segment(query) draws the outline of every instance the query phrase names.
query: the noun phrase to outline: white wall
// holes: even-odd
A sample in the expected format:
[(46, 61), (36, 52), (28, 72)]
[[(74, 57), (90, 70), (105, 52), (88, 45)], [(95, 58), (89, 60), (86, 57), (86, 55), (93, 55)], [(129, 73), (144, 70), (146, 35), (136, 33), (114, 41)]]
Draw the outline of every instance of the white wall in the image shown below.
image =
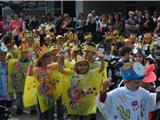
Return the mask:
[(77, 1), (75, 2), (76, 8), (75, 6), (76, 12), (76, 17), (78, 17), (79, 13), (83, 13), (84, 12), (83, 9), (83, 1)]

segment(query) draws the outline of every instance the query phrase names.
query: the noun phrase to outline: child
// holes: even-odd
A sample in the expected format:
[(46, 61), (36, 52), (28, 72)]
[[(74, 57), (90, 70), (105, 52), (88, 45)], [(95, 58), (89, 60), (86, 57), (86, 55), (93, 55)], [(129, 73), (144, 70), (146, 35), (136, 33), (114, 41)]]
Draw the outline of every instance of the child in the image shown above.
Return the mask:
[(0, 119), (2, 120), (6, 120), (8, 119), (6, 115), (5, 117), (6, 114), (4, 108), (8, 108), (7, 109), (11, 107), (13, 99), (13, 94), (9, 94), (8, 89), (8, 76), (7, 78), (8, 74), (8, 61), (6, 60), (7, 50), (7, 49), (1, 41), (0, 46)]
[(62, 95), (63, 95), (64, 104), (66, 105), (67, 111), (68, 114), (71, 115), (71, 120), (86, 119), (92, 119), (92, 114), (96, 114), (95, 97), (99, 89), (101, 81), (100, 73), (104, 70), (104, 62), (103, 55), (99, 55), (101, 62), (100, 68), (97, 69), (97, 68), (90, 70), (89, 69), (89, 64), (87, 60), (80, 56), (77, 56), (77, 60), (74, 66), (74, 70), (70, 69), (64, 69), (63, 64), (64, 64), (63, 59), (63, 54), (61, 54), (59, 58), (59, 71), (63, 73), (64, 77), (63, 83), (64, 91)]
[(100, 111), (106, 119), (113, 120), (129, 120), (127, 119), (134, 120), (141, 120), (139, 119), (147, 120), (148, 118), (148, 112), (152, 111), (158, 108), (159, 102), (159, 95), (155, 93), (150, 93), (146, 90), (140, 87), (142, 82), (143, 77), (145, 76), (144, 71), (143, 65), (137, 62), (133, 63), (129, 62), (131, 63), (125, 63), (122, 68), (122, 76), (125, 86), (112, 90), (114, 91), (107, 92), (109, 87), (111, 84), (112, 83), (108, 81), (104, 82), (104, 83), (101, 90), (99, 99), (97, 99), (97, 105)]
[[(157, 92), (156, 91), (155, 89), (156, 89), (155, 83), (153, 82), (155, 82), (157, 78), (155, 73), (154, 72), (155, 68), (154, 64), (149, 64), (151, 65), (146, 65), (145, 70), (145, 75), (146, 75), (143, 80), (142, 83), (142, 87), (149, 91), (153, 93)], [(149, 120), (158, 120), (159, 116), (159, 110), (155, 110), (157, 111), (150, 112), (149, 115)]]
[(54, 107), (53, 109), (54, 102), (52, 93), (51, 78), (50, 74), (51, 72), (47, 67), (48, 64), (50, 64), (50, 53), (46, 52), (48, 53), (44, 53), (40, 55), (37, 62), (37, 66), (33, 69), (33, 72), (34, 78), (36, 82), (37, 97), (38, 103), (38, 114), (39, 120), (50, 120), (54, 119)]
[(23, 99), (22, 99), (24, 88), (25, 81), (26, 75), (30, 60), (30, 54), (28, 50), (28, 44), (26, 40), (25, 42), (24, 38), (21, 42), (21, 44), (19, 48), (19, 56), (21, 56), (17, 59), (10, 59), (9, 62), (10, 67), (8, 71), (9, 75), (8, 79), (10, 84), (9, 84), (12, 88), (13, 89), (9, 89), (9, 91), (10, 93), (15, 92), (16, 94), (16, 101), (15, 101), (17, 109), (16, 111), (17, 115), (19, 115), (23, 113)]

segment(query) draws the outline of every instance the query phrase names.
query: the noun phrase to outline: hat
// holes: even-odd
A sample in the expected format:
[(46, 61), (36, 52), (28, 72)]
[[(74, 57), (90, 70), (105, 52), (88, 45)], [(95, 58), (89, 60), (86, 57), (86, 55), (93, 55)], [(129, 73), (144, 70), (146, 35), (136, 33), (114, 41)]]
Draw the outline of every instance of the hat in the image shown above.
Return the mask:
[(97, 51), (95, 47), (87, 45), (84, 46), (84, 51), (88, 51), (96, 53)]
[(72, 49), (72, 51), (76, 52), (80, 50), (81, 49), (76, 46), (73, 46)]
[(77, 40), (78, 38), (77, 34), (70, 31), (71, 32), (66, 33), (64, 36), (68, 37), (66, 38), (73, 37), (74, 40)]
[(57, 45), (53, 45), (50, 47), (50, 51), (57, 50), (58, 50), (58, 46)]
[(48, 39), (46, 38), (52, 39), (52, 36), (49, 34), (47, 34), (45, 38)]
[(124, 64), (121, 70), (122, 79), (125, 81), (126, 80), (130, 81), (135, 80), (141, 78), (143, 78), (145, 76), (144, 69), (143, 65), (142, 64), (138, 62), (132, 63), (131, 62), (129, 63)]
[(113, 35), (119, 35), (119, 31), (118, 30), (114, 30), (113, 33)]
[(152, 34), (150, 33), (147, 33), (143, 34), (144, 38), (152, 38)]
[(40, 47), (40, 45), (39, 44), (35, 44), (33, 48), (33, 50), (35, 53), (36, 54), (36, 58), (39, 59), (48, 52), (48, 49), (45, 47)]
[(155, 73), (153, 72), (155, 68), (154, 64), (152, 64), (147, 66), (146, 65), (145, 72), (145, 76), (143, 80), (144, 83), (150, 83), (156, 81), (157, 78)]
[(75, 64), (75, 65), (81, 62), (87, 62), (89, 64), (87, 60), (83, 57), (79, 55), (77, 55), (77, 60)]
[(84, 37), (85, 40), (92, 40), (92, 34), (90, 32), (88, 35), (87, 33)]
[(1, 41), (0, 42), (0, 53), (7, 53), (8, 50), (4, 43)]
[(65, 38), (61, 35), (57, 35), (56, 40), (60, 40)]
[(120, 35), (117, 39), (116, 37), (116, 42), (123, 42), (125, 38), (121, 35), (121, 37)]
[(115, 37), (112, 35), (104, 35), (103, 38), (104, 36), (105, 40), (111, 40)]
[(125, 37), (124, 42), (130, 42), (130, 39), (126, 38)]

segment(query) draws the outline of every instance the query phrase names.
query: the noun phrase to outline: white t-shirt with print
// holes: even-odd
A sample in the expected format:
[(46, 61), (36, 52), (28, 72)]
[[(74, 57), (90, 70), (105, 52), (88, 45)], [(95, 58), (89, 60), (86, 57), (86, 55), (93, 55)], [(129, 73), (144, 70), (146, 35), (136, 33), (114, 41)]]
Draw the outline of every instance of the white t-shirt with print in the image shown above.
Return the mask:
[(160, 108), (160, 102), (157, 102), (156, 104), (156, 93), (148, 93), (150, 92), (140, 87), (138, 90), (134, 91), (132, 91), (128, 89), (125, 87), (119, 87), (121, 88), (114, 89), (114, 90), (107, 93), (107, 97), (105, 103), (101, 103), (99, 100), (99, 96), (97, 96), (97, 106), (100, 111), (106, 120), (148, 120), (148, 112), (152, 111), (158, 108)]

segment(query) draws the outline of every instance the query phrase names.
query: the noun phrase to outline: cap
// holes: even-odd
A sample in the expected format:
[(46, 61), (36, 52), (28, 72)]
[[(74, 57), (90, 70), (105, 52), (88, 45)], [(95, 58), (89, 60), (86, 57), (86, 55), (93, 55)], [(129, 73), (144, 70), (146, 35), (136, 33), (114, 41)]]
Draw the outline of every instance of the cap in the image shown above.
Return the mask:
[(133, 63), (129, 62), (129, 63), (124, 64), (121, 70), (122, 79), (125, 81), (127, 80), (128, 81), (137, 80), (135, 79), (143, 78), (145, 75), (144, 68), (142, 64), (138, 62)]
[(157, 78), (155, 73), (153, 72), (155, 69), (155, 68), (154, 64), (153, 64), (146, 66), (145, 71), (145, 76), (143, 80), (144, 83), (150, 83), (156, 81)]

